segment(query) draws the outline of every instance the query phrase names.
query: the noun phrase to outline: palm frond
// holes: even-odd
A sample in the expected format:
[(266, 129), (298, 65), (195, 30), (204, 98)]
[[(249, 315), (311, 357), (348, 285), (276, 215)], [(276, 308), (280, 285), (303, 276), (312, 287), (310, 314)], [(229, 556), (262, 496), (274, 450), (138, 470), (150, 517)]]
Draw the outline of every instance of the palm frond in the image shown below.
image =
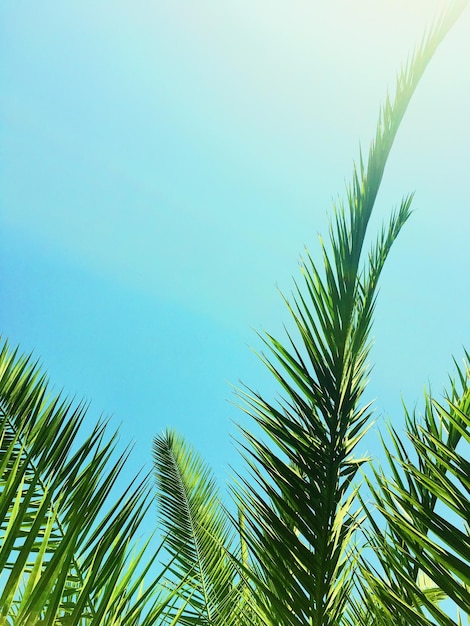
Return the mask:
[[(170, 430), (155, 438), (153, 448), (159, 510), (167, 538), (166, 548), (172, 556), (171, 574), (174, 578), (168, 581), (174, 585), (179, 581), (183, 582), (178, 593), (183, 600), (184, 610), (179, 613), (178, 623), (190, 625), (201, 624), (226, 626), (248, 624), (243, 611), (248, 610), (246, 594), (248, 590), (238, 572), (237, 559), (230, 554), (234, 540), (234, 528), (222, 504), (213, 473), (196, 452), (178, 435)], [(173, 618), (176, 612), (180, 610), (180, 605), (175, 605), (169, 615)], [(243, 559), (240, 551), (236, 548), (236, 552)]]
[(247, 543), (262, 573), (258, 599), (273, 624), (331, 625), (339, 623), (352, 590), (351, 555), (348, 546), (357, 527), (357, 507), (351, 485), (364, 459), (354, 458), (353, 453), (369, 424), (371, 408), (360, 404), (369, 372), (370, 333), (379, 277), (392, 245), (410, 214), (411, 196), (405, 197), (368, 252), (364, 252), (367, 229), (389, 153), (404, 113), (427, 64), (464, 5), (454, 5), (428, 34), (407, 65), (398, 75), (395, 100), (386, 99), (365, 166), (361, 157), (347, 192), (347, 206), (337, 203), (330, 226), (329, 247), (320, 239), (323, 264), (322, 270), (308, 253), (302, 263), (303, 285), (296, 284), (291, 301), (285, 300), (299, 339), (289, 336), (287, 345), (268, 334), (262, 337), (269, 354), (259, 356), (281, 387), (282, 397), (278, 403), (270, 402), (248, 387), (239, 391), (243, 409), (268, 435), (268, 444), (244, 428), (242, 433), (246, 442), (242, 449), (251, 473), (251, 480), (241, 478), (234, 497), (245, 507), (247, 518)]
[(116, 624), (127, 615), (129, 624), (140, 623), (157, 591), (157, 579), (142, 591), (150, 601), (145, 608), (138, 598), (144, 575), (139, 573), (142, 554), (131, 560), (135, 534), (150, 503), (148, 480), (135, 480), (111, 507), (106, 503), (127, 458), (126, 451), (113, 462), (116, 434), (107, 436), (105, 424), (98, 424), (81, 445), (77, 438), (87, 408), (82, 404), (76, 407), (58, 397), (49, 399), (46, 378), (29, 359), (10, 351), (7, 344), (3, 344), (0, 353), (0, 567), (2, 573), (0, 588), (0, 623), (21, 626), (37, 624)]
[[(440, 605), (440, 601), (448, 597), (468, 615), (470, 611), (470, 540), (468, 524), (470, 517), (470, 465), (468, 461), (468, 452), (470, 441), (470, 378), (466, 353), (467, 364), (457, 372), (460, 386), (453, 382), (444, 406), (426, 394), (425, 413), (421, 421), (415, 413), (407, 415), (407, 432), (410, 449), (394, 430), (390, 431), (396, 454), (387, 451), (391, 477), (387, 477), (381, 472), (375, 472), (378, 488), (371, 488), (377, 509), (384, 517), (387, 524), (385, 531), (380, 529), (372, 511), (367, 511), (373, 526), (370, 541), (382, 568), (382, 573), (372, 577), (365, 570), (365, 578), (381, 606), (396, 614), (400, 611), (416, 615), (411, 624), (422, 623), (425, 614), (432, 617), (436, 624), (449, 626), (457, 624)], [(419, 583), (423, 576), (430, 582), (425, 591)]]

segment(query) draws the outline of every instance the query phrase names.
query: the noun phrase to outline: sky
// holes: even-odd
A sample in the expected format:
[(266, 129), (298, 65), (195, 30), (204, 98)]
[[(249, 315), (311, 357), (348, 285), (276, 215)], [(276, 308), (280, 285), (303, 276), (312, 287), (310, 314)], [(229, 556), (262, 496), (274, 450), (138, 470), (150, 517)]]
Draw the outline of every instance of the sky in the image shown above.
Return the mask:
[[(393, 90), (397, 70), (445, 2), (428, 0), (330, 0), (185, 1), (99, 0), (24, 2), (5, 0), (0, 5), (0, 298), (0, 333), (14, 346), (39, 358), (55, 390), (90, 401), (89, 423), (110, 415), (112, 428), (120, 426), (122, 446), (134, 441), (128, 472), (151, 466), (151, 439), (169, 425), (179, 431), (203, 454), (223, 484), (230, 470), (242, 468), (233, 440), (237, 422), (250, 424), (234, 404), (233, 386), (242, 382), (271, 396), (278, 390), (252, 351), (261, 348), (257, 332), (267, 330), (281, 337), (289, 318), (277, 288), (289, 294), (304, 245), (316, 252), (319, 233), (326, 234), (333, 200), (343, 194), (361, 145), (367, 151), (387, 88)], [(400, 130), (389, 161), (372, 224), (376, 229), (406, 193), (415, 192), (413, 215), (396, 244), (383, 275), (374, 328), (373, 367), (368, 395), (376, 399), (376, 420), (402, 424), (402, 398), (413, 408), (429, 382), (438, 395), (466, 345), (470, 350), (470, 294), (468, 289), (470, 198), (470, 13), (468, 9), (439, 49), (419, 87)]]

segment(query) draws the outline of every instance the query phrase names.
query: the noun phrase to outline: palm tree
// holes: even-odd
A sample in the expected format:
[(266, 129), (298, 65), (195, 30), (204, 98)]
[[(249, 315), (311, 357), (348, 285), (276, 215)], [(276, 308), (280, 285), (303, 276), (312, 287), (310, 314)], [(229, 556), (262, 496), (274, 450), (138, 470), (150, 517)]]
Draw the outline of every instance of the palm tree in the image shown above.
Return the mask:
[(456, 626), (460, 623), (446, 614), (442, 600), (449, 599), (468, 616), (470, 607), (469, 464), (465, 453), (470, 442), (470, 393), (468, 361), (442, 403), (427, 395), (425, 415), (406, 413), (407, 440), (390, 428), (394, 454), (386, 448), (391, 476), (375, 466), (374, 478), (366, 480), (374, 504), (367, 503), (358, 475), (368, 460), (354, 455), (370, 423), (371, 406), (361, 403), (369, 372), (370, 335), (379, 278), (389, 251), (410, 214), (411, 196), (406, 196), (367, 252), (364, 248), (368, 226), (390, 149), (413, 92), (435, 50), (469, 0), (454, 3), (431, 30), (399, 77), (394, 100), (386, 99), (366, 164), (361, 156), (344, 204), (338, 203), (330, 227), (329, 244), (319, 240), (324, 262), (321, 269), (307, 252), (301, 279), (286, 303), (295, 325), (285, 344), (268, 334), (263, 337), (268, 354), (259, 355), (279, 383), (283, 396), (275, 403), (248, 388), (239, 391), (241, 406), (265, 432), (266, 442), (243, 428), (242, 452), (249, 467), (249, 477), (240, 476), (233, 487), (236, 513), (224, 509), (211, 470), (185, 441), (170, 430), (154, 439), (155, 474), (168, 564), (148, 584), (144, 582), (160, 555), (136, 544), (136, 531), (151, 502), (148, 480), (136, 478), (113, 502), (114, 487), (129, 452), (114, 457), (116, 433), (108, 435), (106, 423), (99, 423), (82, 443), (78, 436), (87, 408), (49, 395), (47, 383), (38, 367), (3, 344), (0, 348), (0, 625), (208, 626), (377, 626), (431, 624)]
[(238, 626), (257, 623), (257, 618), (250, 605), (251, 596), (249, 583), (238, 565), (242, 567), (244, 558), (243, 539), (237, 536), (229, 514), (222, 506), (214, 475), (198, 453), (173, 431), (169, 430), (154, 439), (154, 456), (157, 487), (157, 497), (167, 540), (165, 546), (172, 557), (171, 574), (180, 585), (179, 596), (181, 601), (166, 612), (166, 618), (188, 626), (195, 624), (207, 626)]
[[(375, 511), (364, 507), (371, 522), (369, 541), (381, 566), (380, 574), (367, 561), (362, 564), (362, 597), (370, 615), (382, 614), (390, 620), (393, 615), (403, 615), (406, 624), (436, 624), (448, 626), (460, 623), (451, 618), (439, 602), (449, 597), (460, 611), (470, 616), (470, 464), (468, 460), (468, 446), (470, 439), (470, 357), (465, 353), (465, 367), (457, 367), (458, 383), (452, 382), (451, 389), (444, 397), (444, 403), (436, 401), (429, 393), (425, 397), (425, 411), (423, 416), (406, 413), (406, 433), (408, 442), (404, 441), (393, 428), (389, 429), (394, 455), (386, 447), (386, 454), (392, 476), (388, 476), (381, 470), (375, 470), (375, 485), (369, 484), (376, 506)], [(382, 523), (376, 519), (377, 511), (383, 518)]]
[[(247, 387), (239, 391), (242, 408), (264, 431), (267, 441), (243, 428), (242, 452), (249, 468), (249, 478), (240, 476), (233, 491), (243, 524), (235, 522), (238, 538), (232, 559), (242, 585), (251, 614), (246, 623), (254, 623), (254, 619), (267, 626), (334, 626), (341, 624), (424, 624), (429, 618), (446, 625), (438, 602), (447, 595), (468, 613), (470, 576), (468, 529), (457, 534), (454, 526), (437, 516), (435, 506), (440, 499), (468, 522), (468, 463), (455, 451), (460, 439), (468, 438), (468, 386), (444, 409), (430, 401), (423, 430), (415, 417), (408, 419), (409, 435), (419, 460), (417, 467), (412, 465), (396, 432), (391, 434), (399, 457), (389, 456), (393, 478), (391, 482), (377, 472), (378, 486), (371, 491), (388, 526), (382, 531), (369, 507), (359, 507), (357, 475), (367, 460), (353, 455), (370, 424), (371, 407), (361, 402), (369, 373), (370, 335), (378, 283), (388, 253), (409, 216), (412, 196), (405, 196), (368, 251), (364, 249), (368, 225), (394, 138), (417, 84), (436, 49), (467, 3), (455, 3), (436, 23), (398, 77), (395, 98), (386, 100), (365, 165), (362, 154), (347, 193), (347, 204), (336, 204), (327, 244), (320, 240), (324, 268), (320, 268), (308, 253), (302, 264), (302, 283), (296, 283), (291, 299), (285, 299), (297, 335), (288, 334), (286, 344), (268, 334), (262, 337), (268, 353), (259, 356), (281, 386), (282, 398), (274, 403)], [(185, 577), (196, 575), (196, 586), (182, 597), (189, 604), (192, 592), (202, 596), (204, 586), (203, 563), (178, 552), (190, 539), (185, 533), (189, 526), (200, 534), (191, 540), (204, 546), (204, 563), (226, 562), (231, 547), (226, 542), (226, 518), (222, 535), (210, 529), (223, 516), (217, 496), (210, 495), (211, 508), (204, 509), (202, 496), (193, 517), (190, 501), (196, 498), (199, 475), (205, 488), (205, 471), (177, 462), (168, 473), (170, 452), (178, 457), (182, 444), (164, 446), (165, 437), (155, 439), (157, 479), (163, 515), (172, 515), (166, 526), (173, 536), (172, 553)], [(369, 521), (368, 541), (380, 560), (376, 573), (358, 549), (365, 513)], [(219, 624), (205, 605), (193, 623)], [(207, 582), (220, 608), (216, 577)], [(397, 466), (401, 467), (406, 479), (400, 481)]]
[(59, 397), (49, 398), (47, 383), (36, 364), (12, 351), (5, 342), (0, 349), (0, 566), (1, 573), (0, 624), (13, 626), (56, 625), (152, 625), (170, 600), (170, 592), (163, 597), (158, 577), (144, 588), (142, 581), (157, 557), (147, 558), (146, 545), (138, 547), (135, 542), (136, 531), (150, 504), (149, 481), (137, 478), (110, 504), (109, 495), (124, 464), (128, 451), (111, 461), (117, 434), (107, 435), (105, 423), (98, 424), (81, 444), (77, 436), (87, 410), (83, 404), (77, 406)]

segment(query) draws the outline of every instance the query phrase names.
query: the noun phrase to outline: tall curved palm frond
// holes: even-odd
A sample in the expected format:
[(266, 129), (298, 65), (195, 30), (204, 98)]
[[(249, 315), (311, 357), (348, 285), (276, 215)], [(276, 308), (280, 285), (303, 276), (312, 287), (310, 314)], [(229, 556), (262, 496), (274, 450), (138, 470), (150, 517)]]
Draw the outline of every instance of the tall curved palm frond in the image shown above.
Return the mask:
[(19, 356), (4, 343), (0, 350), (0, 587), (0, 624), (15, 626), (53, 625), (74, 626), (112, 626), (122, 624), (142, 626), (161, 613), (166, 601), (157, 595), (158, 579), (145, 587), (142, 580), (152, 562), (142, 565), (143, 548), (138, 551), (133, 541), (141, 520), (149, 505), (149, 490), (146, 480), (133, 482), (112, 504), (107, 504), (109, 495), (126, 460), (126, 452), (113, 461), (116, 435), (107, 436), (104, 423), (97, 425), (82, 444), (77, 439), (86, 411), (83, 404), (76, 407), (59, 397), (49, 398), (46, 378), (29, 358)]
[(373, 526), (370, 540), (382, 569), (374, 573), (366, 565), (364, 579), (367, 583), (364, 594), (371, 600), (370, 612), (377, 606), (391, 618), (402, 614), (407, 625), (436, 624), (440, 626), (458, 626), (457, 615), (450, 616), (450, 605), (441, 601), (448, 598), (470, 618), (470, 464), (468, 460), (470, 447), (470, 358), (467, 352), (465, 367), (458, 369), (458, 384), (454, 382), (443, 404), (427, 395), (423, 418), (407, 413), (407, 441), (402, 440), (395, 430), (389, 429), (396, 453), (387, 452), (391, 476), (387, 477), (383, 471), (374, 473), (379, 488), (371, 488), (377, 509), (386, 520), (386, 530), (380, 530), (372, 509), (367, 512)]
[(352, 591), (352, 556), (349, 549), (357, 524), (356, 491), (351, 485), (364, 459), (354, 458), (353, 453), (369, 424), (370, 406), (360, 406), (369, 371), (370, 332), (379, 276), (392, 245), (410, 214), (411, 196), (405, 197), (368, 252), (364, 251), (366, 232), (388, 156), (401, 121), (414, 91), (435, 50), (465, 6), (467, 2), (454, 4), (435, 25), (398, 78), (393, 104), (388, 98), (381, 112), (375, 138), (372, 143), (366, 166), (361, 158), (347, 193), (347, 206), (337, 204), (330, 230), (329, 247), (320, 239), (323, 262), (322, 272), (309, 254), (302, 264), (303, 285), (296, 284), (291, 302), (286, 302), (299, 337), (297, 341), (288, 334), (288, 345), (267, 334), (262, 338), (271, 356), (259, 355), (282, 388), (283, 397), (276, 405), (249, 388), (239, 392), (243, 410), (268, 434), (268, 444), (246, 429), (241, 429), (245, 440), (243, 452), (251, 473), (251, 480), (241, 478), (235, 494), (240, 505), (245, 507), (248, 545), (260, 572), (256, 577), (258, 607), (267, 624), (275, 626), (335, 626), (340, 623)]
[(232, 522), (222, 503), (213, 473), (197, 452), (180, 436), (170, 429), (155, 438), (153, 450), (158, 502), (162, 525), (166, 532), (166, 548), (172, 558), (168, 583), (173, 587), (178, 584), (180, 600), (167, 613), (167, 619), (189, 626), (254, 626), (256, 617), (250, 619), (249, 590), (237, 564), (242, 561), (241, 546), (234, 543), (236, 538)]

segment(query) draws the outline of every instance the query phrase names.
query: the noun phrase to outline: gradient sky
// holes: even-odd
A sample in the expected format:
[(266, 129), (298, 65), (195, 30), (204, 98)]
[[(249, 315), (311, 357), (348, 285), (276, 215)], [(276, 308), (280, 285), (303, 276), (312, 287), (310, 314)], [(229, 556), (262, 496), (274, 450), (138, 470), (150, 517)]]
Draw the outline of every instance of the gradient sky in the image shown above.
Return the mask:
[[(4, 0), (0, 7), (0, 186), (1, 220), (0, 331), (12, 344), (39, 357), (55, 388), (91, 401), (89, 421), (111, 414), (113, 427), (121, 424), (121, 443), (135, 442), (129, 473), (150, 462), (151, 438), (169, 424), (181, 432), (201, 451), (223, 481), (229, 464), (241, 467), (230, 438), (243, 415), (230, 404), (232, 384), (240, 380), (271, 395), (276, 389), (248, 346), (260, 346), (254, 330), (264, 329), (280, 334), (288, 317), (275, 285), (288, 294), (304, 244), (314, 252), (318, 233), (325, 233), (332, 199), (342, 195), (360, 144), (367, 149), (376, 125), (378, 109), (400, 65), (444, 3), (427, 0), (329, 0), (146, 1), (100, 0), (22, 2)], [(470, 293), (468, 287), (470, 212), (470, 11), (466, 12), (438, 51), (414, 97), (393, 149), (373, 223), (377, 227), (407, 192), (415, 191), (415, 212), (396, 245), (385, 270), (377, 310), (370, 396), (376, 398), (377, 418), (402, 423), (401, 394), (412, 407), (429, 381), (438, 393), (452, 370), (452, 355), (461, 360), (463, 346), (470, 348)]]

